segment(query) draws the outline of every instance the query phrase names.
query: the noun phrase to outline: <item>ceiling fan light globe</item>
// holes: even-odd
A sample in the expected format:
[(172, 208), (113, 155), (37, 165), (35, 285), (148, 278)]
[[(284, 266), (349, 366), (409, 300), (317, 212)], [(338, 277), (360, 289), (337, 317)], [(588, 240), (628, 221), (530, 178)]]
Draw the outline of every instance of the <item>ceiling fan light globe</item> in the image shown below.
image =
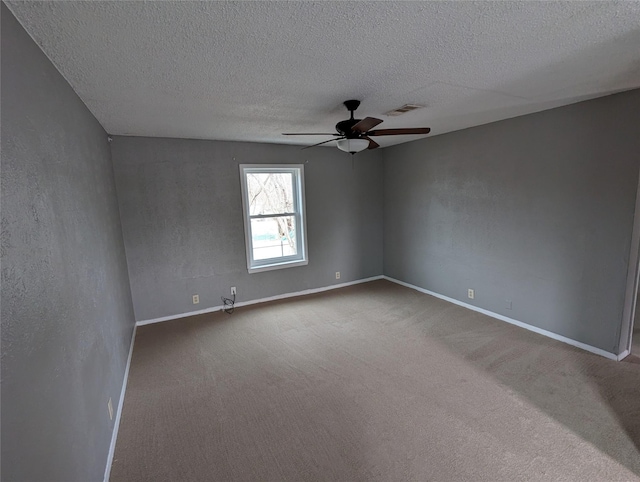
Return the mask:
[(342, 139), (337, 141), (337, 147), (341, 150), (352, 154), (360, 152), (368, 148), (369, 144), (369, 141), (365, 139)]

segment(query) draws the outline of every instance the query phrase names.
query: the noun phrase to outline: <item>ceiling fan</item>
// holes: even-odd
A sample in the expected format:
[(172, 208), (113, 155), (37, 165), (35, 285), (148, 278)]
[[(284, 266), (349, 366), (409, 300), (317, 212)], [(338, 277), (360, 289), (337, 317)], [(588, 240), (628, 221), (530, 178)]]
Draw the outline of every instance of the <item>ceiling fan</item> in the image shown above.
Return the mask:
[(371, 117), (367, 117), (364, 119), (354, 119), (354, 112), (360, 105), (360, 100), (348, 100), (343, 103), (351, 115), (350, 119), (339, 122), (335, 126), (337, 133), (285, 133), (282, 135), (301, 135), (308, 136), (313, 135), (334, 136), (333, 139), (326, 140), (310, 146), (304, 147), (303, 149), (319, 146), (333, 141), (337, 141), (337, 147), (341, 150), (354, 154), (362, 151), (366, 149), (374, 149), (379, 147), (379, 144), (372, 140), (371, 137), (393, 135), (413, 135), (428, 134), (431, 128), (404, 128), (371, 130), (376, 126), (383, 122), (383, 120)]

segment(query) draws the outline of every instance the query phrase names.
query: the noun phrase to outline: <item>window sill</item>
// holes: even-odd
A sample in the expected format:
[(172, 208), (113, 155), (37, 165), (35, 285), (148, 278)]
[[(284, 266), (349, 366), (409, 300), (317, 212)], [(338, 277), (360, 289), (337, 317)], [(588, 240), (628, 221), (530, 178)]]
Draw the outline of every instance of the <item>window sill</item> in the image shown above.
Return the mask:
[(283, 262), (276, 263), (265, 265), (258, 266), (254, 267), (248, 269), (249, 274), (258, 273), (258, 272), (274, 270), (294, 267), (306, 265), (308, 264), (308, 260), (304, 259), (305, 260), (299, 260)]

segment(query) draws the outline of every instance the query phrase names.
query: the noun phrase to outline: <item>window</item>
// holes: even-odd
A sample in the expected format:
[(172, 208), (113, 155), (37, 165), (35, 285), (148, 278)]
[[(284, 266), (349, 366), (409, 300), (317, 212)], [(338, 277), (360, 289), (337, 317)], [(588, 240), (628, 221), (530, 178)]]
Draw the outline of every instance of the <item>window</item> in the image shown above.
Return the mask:
[(248, 271), (252, 273), (261, 271), (305, 265), (308, 263), (307, 253), (304, 196), (304, 174), (303, 165), (240, 165), (240, 169)]

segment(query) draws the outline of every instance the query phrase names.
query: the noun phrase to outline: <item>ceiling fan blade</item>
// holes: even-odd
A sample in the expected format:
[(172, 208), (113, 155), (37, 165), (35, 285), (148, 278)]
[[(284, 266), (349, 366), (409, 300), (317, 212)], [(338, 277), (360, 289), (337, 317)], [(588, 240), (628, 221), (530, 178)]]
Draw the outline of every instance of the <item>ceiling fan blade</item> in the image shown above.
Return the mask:
[(374, 149), (380, 147), (380, 145), (368, 137), (366, 136), (362, 136), (362, 138), (367, 140), (369, 141), (369, 145), (367, 149)]
[[(309, 146), (305, 146), (307, 147), (302, 148), (302, 150), (318, 146), (329, 142), (339, 140), (337, 139), (330, 139), (325, 141)], [(342, 137), (338, 139), (342, 139), (344, 137)]]
[(366, 118), (362, 120), (357, 123), (352, 127), (352, 131), (356, 132), (365, 133), (374, 127), (383, 122), (383, 120), (375, 118), (370, 117), (366, 117)]
[(281, 135), (291, 135), (289, 136), (300, 135), (309, 136), (314, 135), (333, 136), (338, 136), (341, 134), (333, 133), (284, 133)]
[(382, 129), (374, 131), (367, 132), (367, 136), (374, 136), (397, 135), (413, 135), (428, 134), (431, 129), (429, 128), (399, 128), (397, 129)]

